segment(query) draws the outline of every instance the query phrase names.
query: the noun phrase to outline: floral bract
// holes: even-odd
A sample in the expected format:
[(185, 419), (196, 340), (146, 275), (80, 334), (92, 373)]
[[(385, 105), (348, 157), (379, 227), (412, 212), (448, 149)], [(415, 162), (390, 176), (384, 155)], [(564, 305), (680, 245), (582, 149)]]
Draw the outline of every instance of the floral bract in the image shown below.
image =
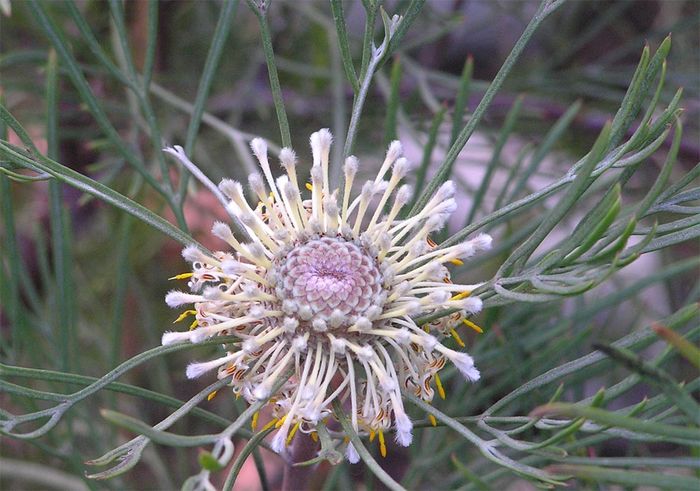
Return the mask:
[[(467, 353), (446, 347), (441, 341), (449, 337), (464, 346), (455, 329), (466, 317), (481, 310), (481, 299), (468, 296), (477, 285), (452, 284), (445, 262), (457, 263), (490, 246), (491, 238), (484, 234), (452, 247), (438, 248), (428, 235), (442, 228), (456, 208), (454, 184), (447, 181), (415, 216), (399, 220), (399, 213), (412, 196), (409, 185), (399, 185), (410, 169), (398, 141), (391, 143), (376, 178), (364, 183), (358, 196), (351, 196), (359, 162), (351, 155), (344, 164), (344, 183), (340, 189), (331, 189), (329, 179), (330, 132), (324, 128), (310, 137), (313, 160), (310, 183), (300, 185), (296, 172), (296, 157), (292, 149), (281, 149), (280, 162), (285, 173), (274, 179), (263, 139), (256, 139), (250, 144), (263, 172), (249, 177), (253, 205), (246, 200), (242, 184), (226, 179), (218, 185), (228, 212), (242, 223), (251, 241), (240, 242), (225, 223), (216, 223), (211, 231), (232, 249), (210, 255), (190, 246), (182, 253), (193, 269), (189, 284), (192, 293), (170, 291), (165, 300), (172, 308), (194, 303), (192, 313), (197, 318), (188, 332), (165, 332), (162, 344), (187, 341), (197, 343), (214, 336), (234, 335), (241, 341), (224, 345), (228, 354), (215, 360), (190, 364), (185, 374), (192, 379), (217, 368), (220, 378), (229, 377), (233, 392), (250, 402), (269, 399), (277, 427), (271, 447), (281, 453), (297, 431), (313, 434), (318, 423), (333, 415), (332, 402), (338, 399), (350, 413), (352, 427), (361, 434), (381, 435), (393, 428), (397, 443), (407, 447), (412, 441), (412, 424), (404, 409), (400, 391), (408, 390), (427, 402), (434, 398), (433, 384), (443, 393), (438, 373), (449, 359), (470, 382), (480, 379), (473, 360)], [(452, 311), (425, 325), (417, 325), (414, 319), (446, 310)], [(273, 387), (290, 369), (294, 375), (274, 394)], [(352, 463), (360, 458), (350, 442), (345, 454)], [(166, 150), (191, 165), (180, 147)]]

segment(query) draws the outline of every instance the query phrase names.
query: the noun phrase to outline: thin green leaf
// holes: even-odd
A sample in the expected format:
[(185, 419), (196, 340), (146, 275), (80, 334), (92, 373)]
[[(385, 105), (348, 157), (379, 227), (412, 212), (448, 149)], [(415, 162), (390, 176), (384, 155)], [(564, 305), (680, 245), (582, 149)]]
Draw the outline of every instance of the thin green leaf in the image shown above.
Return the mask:
[(700, 405), (697, 404), (690, 395), (683, 391), (677, 382), (664, 370), (646, 363), (640, 356), (625, 349), (601, 344), (597, 344), (596, 348), (603, 352), (614, 360), (622, 364), (631, 370), (637, 373), (647, 382), (661, 389), (672, 402), (696, 425), (700, 425)]
[(238, 4), (238, 0), (225, 0), (222, 6), (202, 72), (193, 106), (192, 115), (187, 130), (184, 148), (187, 155), (192, 155), (194, 148), (194, 144), (200, 125), (204, 111), (207, 98), (212, 84), (231, 28), (233, 24), (233, 20)]
[(603, 129), (588, 155), (584, 164), (578, 171), (574, 180), (560, 200), (549, 212), (532, 235), (506, 259), (499, 269), (497, 277), (507, 276), (513, 272), (521, 270), (523, 265), (539, 245), (575, 204), (591, 183), (591, 175), (598, 162), (602, 159), (603, 153), (607, 147), (610, 135), (610, 127), (608, 123)]
[(473, 114), (446, 155), (445, 160), (416, 203), (410, 211), (409, 216), (415, 215), (427, 202), (441, 184), (446, 181), (451, 174), (453, 165), (489, 106), (493, 98), (512, 69), (529, 40), (545, 18), (558, 7), (560, 3), (543, 0), (534, 16), (511, 51), (493, 80)]
[(45, 5), (35, 0), (29, 0), (27, 4), (31, 10), (34, 17), (40, 24), (53, 44), (79, 94), (98, 124), (109, 140), (130, 165), (142, 175), (147, 183), (151, 186), (170, 202), (170, 196), (160, 183), (148, 172), (143, 163), (128, 147), (120, 135), (111, 123), (84, 76), (70, 50), (62, 32), (48, 15), (45, 10)]
[(267, 7), (263, 5), (258, 6), (253, 0), (246, 1), (258, 20), (261, 36), (263, 51), (267, 66), (271, 90), (278, 121), (281, 137), (281, 142), (283, 147), (292, 147), (290, 130), (286, 112), (276, 65), (271, 36), (266, 16), (267, 12)]
[[(13, 161), (19, 165), (46, 173), (72, 186), (128, 213), (157, 229), (184, 245), (196, 245), (203, 250), (207, 250), (185, 233), (138, 203), (102, 184), (74, 171), (66, 166), (40, 155), (32, 157), (25, 154), (19, 149), (8, 143), (0, 141), (0, 155)], [(5, 110), (1, 106), (0, 111)]]
[(342, 62), (346, 77), (356, 95), (359, 90), (359, 82), (355, 70), (350, 50), (345, 18), (342, 4), (342, 0), (331, 0), (330, 3), (336, 30)]
[(494, 146), (493, 152), (489, 162), (486, 167), (486, 171), (477, 191), (474, 196), (470, 211), (465, 222), (464, 227), (468, 226), (473, 220), (481, 206), (485, 195), (490, 186), (493, 175), (496, 170), (501, 164), (500, 160), (502, 151), (508, 139), (512, 132), (522, 107), (523, 96), (518, 96), (512, 106), (509, 110)]
[(402, 72), (401, 57), (396, 56), (392, 65), (390, 80), (390, 91), (387, 103), (386, 115), (384, 131), (384, 142), (385, 146), (389, 145), (391, 141), (396, 140), (398, 136), (397, 131), (397, 116), (400, 103), (400, 85)]
[(694, 445), (700, 438), (700, 429), (666, 424), (660, 422), (629, 417), (607, 410), (564, 403), (554, 403), (537, 408), (531, 412), (530, 416), (537, 417), (559, 415), (571, 417), (582, 417), (606, 426), (628, 429), (635, 432), (663, 437), (672, 438), (677, 442), (686, 442), (686, 445)]
[(271, 427), (254, 434), (252, 438), (249, 439), (234, 461), (221, 491), (231, 491), (244, 464), (249, 456), (258, 448), (265, 437), (274, 431), (274, 427)]
[(656, 324), (651, 327), (657, 334), (670, 344), (674, 346), (688, 361), (700, 369), (700, 349), (699, 349), (687, 340), (674, 331), (660, 324)]
[(444, 105), (435, 115), (432, 121), (429, 131), (427, 140), (423, 148), (423, 153), (421, 163), (416, 172), (416, 179), (412, 203), (403, 209), (409, 210), (418, 198), (418, 194), (423, 187), (427, 173), (428, 168), (432, 160), (432, 155), (437, 142), (438, 133), (447, 109)]
[(344, 412), (341, 405), (337, 399), (334, 399), (333, 404), (334, 412), (345, 433), (349, 438), (360, 457), (365, 464), (379, 480), (390, 489), (396, 491), (401, 491), (405, 489), (398, 483), (381, 467), (367, 450), (358, 436)]
[(613, 483), (626, 486), (653, 487), (661, 489), (670, 489), (676, 491), (696, 491), (700, 486), (700, 479), (688, 476), (684, 476), (667, 473), (657, 473), (629, 470), (623, 470), (592, 466), (566, 465), (556, 465), (549, 468), (554, 472), (574, 476), (581, 479), (592, 480), (598, 483)]

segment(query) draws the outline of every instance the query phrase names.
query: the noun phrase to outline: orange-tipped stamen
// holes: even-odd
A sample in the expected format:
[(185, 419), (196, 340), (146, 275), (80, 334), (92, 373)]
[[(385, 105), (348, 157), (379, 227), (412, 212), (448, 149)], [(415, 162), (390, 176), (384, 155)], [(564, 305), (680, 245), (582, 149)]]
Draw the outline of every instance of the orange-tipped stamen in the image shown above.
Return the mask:
[(310, 433), (310, 435), (311, 439), (315, 442), (318, 442), (319, 438), (317, 433), (318, 432), (314, 431)]
[(461, 260), (457, 258), (450, 260), (449, 262), (457, 266), (461, 266), (464, 265), (464, 262)]
[(207, 400), (210, 401), (217, 395), (218, 391), (219, 390), (214, 390), (207, 396)]
[(435, 427), (437, 426), (437, 421), (434, 415), (430, 414), (429, 413), (428, 418), (432, 426)]
[(194, 315), (197, 313), (196, 310), (187, 310), (183, 312), (172, 322), (175, 323), (180, 322), (190, 315)]
[(286, 418), (286, 415), (282, 417), (275, 423), (275, 427), (276, 429), (281, 427), (283, 424)]
[(463, 319), (462, 322), (469, 327), (480, 334), (484, 332), (482, 328), (468, 319)]
[(312, 184), (307, 182), (306, 184), (305, 182), (305, 186), (307, 190), (312, 191), (313, 191), (313, 186)]
[(276, 425), (279, 421), (277, 418), (273, 419), (265, 425), (263, 427), (261, 430), (261, 432), (265, 431)]
[(189, 278), (193, 276), (193, 273), (191, 272), (187, 272), (189, 273), (182, 273), (169, 278), (167, 279), (172, 280), (180, 280)]
[(453, 296), (450, 300), (459, 300), (463, 299), (467, 297), (471, 294), (471, 291), (465, 291)]
[(256, 430), (258, 422), (259, 416), (259, 411), (254, 413), (251, 422), (251, 428), (254, 432)]
[(436, 385), (438, 392), (439, 396), (444, 400), (446, 399), (446, 394), (440, 378), (438, 374), (439, 373), (435, 373), (435, 377)]
[(457, 344), (463, 348), (467, 346), (465, 344), (457, 332), (453, 327), (450, 331), (452, 336)]
[(376, 436), (376, 432), (374, 430), (370, 430), (369, 441), (372, 442), (373, 442)]
[(378, 430), (379, 442), (380, 453), (382, 457), (386, 457), (387, 453), (384, 436), (382, 430)]
[(192, 330), (196, 328), (199, 324), (197, 319), (195, 319), (189, 327), (190, 330)]
[(290, 444), (295, 434), (299, 428), (302, 421), (298, 421), (292, 428), (288, 436), (286, 441), (286, 445)]

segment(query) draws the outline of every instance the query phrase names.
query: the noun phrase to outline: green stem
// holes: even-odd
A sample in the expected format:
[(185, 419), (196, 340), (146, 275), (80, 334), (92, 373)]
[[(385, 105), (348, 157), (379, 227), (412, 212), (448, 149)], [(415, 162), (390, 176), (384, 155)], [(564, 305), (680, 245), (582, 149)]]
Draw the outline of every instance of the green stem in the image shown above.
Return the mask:
[(266, 19), (266, 15), (269, 5), (265, 0), (259, 6), (252, 0), (246, 0), (249, 6), (256, 16), (259, 22), (263, 50), (266, 61), (272, 95), (280, 129), (282, 147), (291, 147), (292, 145), (289, 126), (276, 65), (270, 30)]

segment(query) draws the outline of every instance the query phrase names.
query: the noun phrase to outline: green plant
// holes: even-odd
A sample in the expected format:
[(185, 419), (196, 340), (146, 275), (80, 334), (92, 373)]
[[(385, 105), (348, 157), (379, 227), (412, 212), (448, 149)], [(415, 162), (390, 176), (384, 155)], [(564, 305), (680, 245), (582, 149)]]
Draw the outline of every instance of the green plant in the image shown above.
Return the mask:
[[(234, 338), (217, 338), (198, 344), (155, 347), (165, 326), (163, 270), (181, 267), (163, 251), (167, 241), (207, 248), (207, 234), (192, 233), (185, 207), (198, 196), (196, 183), (160, 151), (165, 142), (183, 142), (185, 152), (203, 163), (201, 175), (241, 177), (255, 168), (247, 144), (258, 132), (273, 140), (278, 131), (252, 121), (227, 121), (206, 109), (213, 89), (226, 90), (220, 74), (257, 66), (253, 59), (230, 60), (232, 38), (253, 53), (258, 38), (234, 31), (244, 15), (257, 22), (273, 100), (263, 110), (274, 111), (282, 147), (331, 120), (337, 144), (331, 157), (331, 179), (339, 182), (344, 157), (400, 135), (418, 142), (423, 152), (415, 178), (415, 197), (405, 215), (413, 216), (462, 164), (462, 151), (481, 126), (492, 128), (492, 147), (478, 188), (459, 191), (473, 198), (458, 227), (452, 224), (440, 233), (440, 247), (447, 247), (485, 230), (495, 237), (493, 249), (453, 273), (456, 283), (486, 280), (474, 293), (484, 301), (484, 334), (469, 340), (485, 381), (468, 387), (448, 368), (443, 382), (450, 396), (431, 404), (404, 393), (418, 439), (407, 453), (390, 449), (412, 466), (403, 474), (354, 431), (339, 404), (335, 407), (341, 429), (319, 425), (320, 451), (306, 466), (326, 461), (335, 465), (318, 486), (348, 488), (351, 475), (337, 448), (344, 435), (351, 440), (370, 473), (363, 477), (368, 488), (377, 478), (390, 488), (486, 489), (519, 476), (547, 487), (574, 478), (583, 483), (649, 484), (668, 489), (696, 489), (698, 425), (698, 330), (697, 239), (700, 234), (698, 166), (680, 170), (677, 163), (684, 139), (678, 74), (668, 62), (671, 37), (643, 50), (635, 71), (609, 84), (603, 72), (586, 89), (600, 90), (617, 105), (595, 136), (579, 138), (571, 127), (583, 103), (567, 103), (557, 121), (532, 145), (521, 145), (515, 162), (508, 163), (502, 149), (527, 131), (519, 121), (532, 122), (521, 97), (514, 99), (500, 125), (485, 120), (495, 98), (515, 72), (530, 38), (564, 9), (582, 8), (577, 2), (543, 0), (491, 83), (473, 80), (473, 61), (467, 61), (459, 77), (431, 71), (410, 58), (410, 43), (429, 42), (459, 24), (453, 18), (424, 17), (431, 4), (418, 0), (400, 3), (394, 18), (375, 0), (362, 0), (365, 27), (356, 51), (344, 2), (284, 4), (257, 1), (189, 4), (184, 15), (198, 17), (211, 30), (201, 77), (185, 71), (183, 86), (196, 87), (191, 96), (175, 96), (178, 79), (157, 74), (159, 3), (146, 1), (143, 58), (137, 62), (124, 2), (112, 0), (105, 16), (70, 2), (29, 1), (16, 7), (10, 22), (27, 23), (50, 42), (3, 55), (0, 64), (10, 69), (26, 65), (43, 68), (43, 88), (13, 71), (3, 92), (0, 191), (3, 221), (0, 293), (3, 315), (0, 424), (6, 443), (1, 461), (12, 482), (36, 482), (35, 463), (47, 455), (65, 487), (118, 488), (139, 486), (138, 475), (153, 476), (158, 487), (204, 486), (210, 478), (230, 490), (248, 456), (253, 455), (263, 488), (271, 487), (262, 461), (271, 427), (253, 433), (246, 426), (264, 401), (247, 407), (222, 392), (216, 412), (197, 407), (228, 382), (225, 378), (203, 388), (180, 384), (183, 363), (166, 361), (165, 355), (212, 348)], [(310, 34), (286, 33), (291, 42), (303, 43), (321, 61), (291, 60), (275, 53), (270, 23), (276, 8), (285, 9), (311, 25)], [(298, 93), (332, 93), (332, 111), (288, 117), (282, 69)], [(576, 77), (555, 67), (576, 53), (568, 45), (535, 75), (519, 76), (509, 90), (547, 91), (552, 80)], [(81, 231), (79, 219), (65, 208), (65, 185), (78, 190), (82, 202), (96, 198), (115, 209), (98, 208), (100, 219)], [(21, 223), (33, 193), (48, 194), (50, 232)], [(93, 167), (79, 170), (61, 157), (60, 144), (68, 140), (89, 141)], [(626, 283), (617, 272), (651, 253), (662, 254), (662, 266)], [(87, 136), (70, 134), (62, 104), (90, 116)], [(654, 312), (640, 296), (649, 287), (659, 287), (671, 296), (668, 312)], [(596, 456), (606, 443), (621, 438), (628, 444), (622, 457)], [(38, 272), (31, 271), (19, 237), (29, 229)], [(622, 10), (611, 6), (587, 32), (613, 25)], [(542, 188), (532, 184), (550, 159), (561, 159)], [(36, 93), (41, 103), (24, 110), (15, 93)], [(386, 97), (386, 105), (367, 104), (375, 84)], [(401, 95), (401, 80), (414, 79), (418, 89), (408, 97)], [(443, 310), (415, 320), (420, 326), (455, 311)], [(409, 28), (422, 21), (429, 29), (411, 41)], [(232, 454), (234, 436), (249, 441), (237, 457)], [(469, 93), (484, 92), (474, 111), (468, 109)], [(649, 469), (691, 469), (678, 475), (656, 474)], [(105, 33), (92, 29), (89, 15), (102, 20)], [(691, 248), (686, 258), (674, 258), (679, 246)], [(225, 168), (231, 146), (237, 169)], [(189, 446), (203, 449), (193, 466)], [(448, 86), (452, 105), (438, 102)], [(660, 153), (665, 156), (659, 169), (649, 169)], [(352, 90), (352, 106), (346, 109), (345, 88)], [(99, 93), (97, 80), (106, 84), (108, 97)], [(166, 417), (152, 403), (173, 410)], [(658, 443), (673, 445), (659, 456)], [(671, 344), (659, 348), (659, 332)], [(375, 25), (384, 25), (376, 46)], [(606, 327), (618, 314), (618, 329)], [(200, 467), (200, 478), (184, 479)], [(148, 378), (138, 367), (149, 362)], [(609, 284), (612, 293), (595, 294)], [(131, 469), (144, 461), (148, 470)], [(576, 143), (565, 147), (571, 133)]]

